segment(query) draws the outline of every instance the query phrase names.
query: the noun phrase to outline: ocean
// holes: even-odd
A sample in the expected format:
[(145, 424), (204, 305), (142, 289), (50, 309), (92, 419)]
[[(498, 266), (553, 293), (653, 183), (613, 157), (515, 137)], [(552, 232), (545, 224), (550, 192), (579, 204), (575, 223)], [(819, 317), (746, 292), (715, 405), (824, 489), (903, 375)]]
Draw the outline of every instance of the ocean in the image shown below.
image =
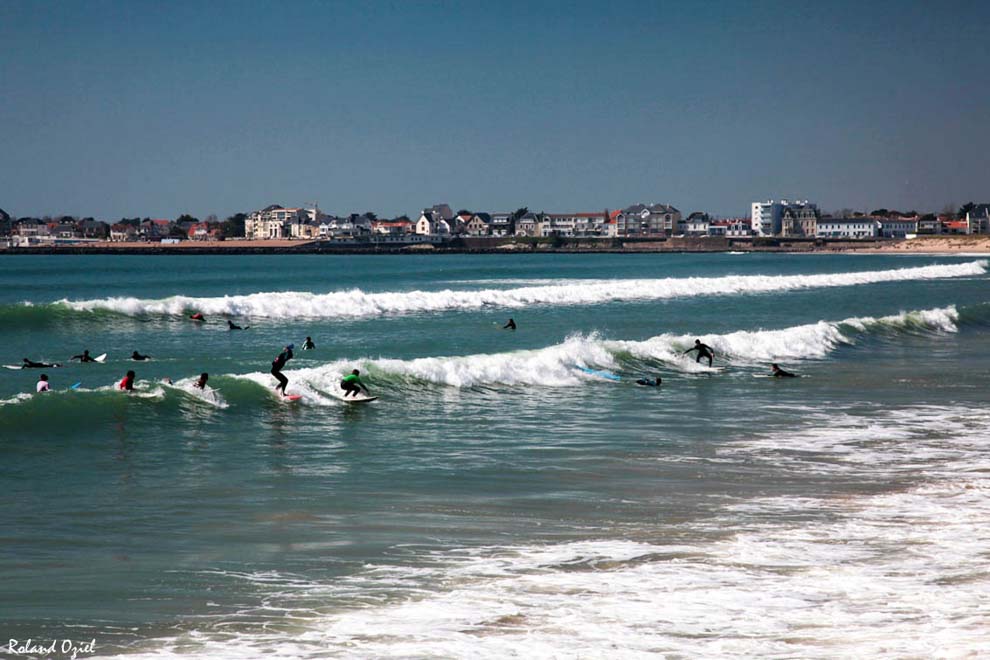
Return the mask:
[[(0, 363), (17, 367), (25, 357), (63, 367), (0, 371), (0, 656), (32, 657), (11, 643), (76, 644), (80, 657), (173, 658), (823, 658), (984, 656), (990, 654), (990, 350), (990, 265), (982, 257), (815, 254), (544, 254), (540, 255), (270, 256), (29, 256), (0, 258)], [(298, 403), (276, 398), (270, 362), (290, 342), (296, 351), (285, 372)], [(342, 403), (338, 381), (357, 367), (377, 402)], [(684, 353), (697, 339), (716, 349), (713, 368)], [(105, 363), (67, 362), (83, 350), (109, 354)], [(138, 375), (133, 394), (114, 387), (130, 368)], [(766, 379), (773, 361), (801, 378)], [(48, 374), (53, 392), (34, 394), (39, 372)], [(208, 372), (210, 391), (191, 387), (201, 372)], [(662, 387), (641, 387), (636, 379), (659, 376)], [(133, 350), (153, 357), (145, 363), (128, 360)], [(61, 647), (34, 657), (70, 657)], [(248, 329), (228, 331), (228, 319)], [(309, 335), (317, 348), (300, 350)]]

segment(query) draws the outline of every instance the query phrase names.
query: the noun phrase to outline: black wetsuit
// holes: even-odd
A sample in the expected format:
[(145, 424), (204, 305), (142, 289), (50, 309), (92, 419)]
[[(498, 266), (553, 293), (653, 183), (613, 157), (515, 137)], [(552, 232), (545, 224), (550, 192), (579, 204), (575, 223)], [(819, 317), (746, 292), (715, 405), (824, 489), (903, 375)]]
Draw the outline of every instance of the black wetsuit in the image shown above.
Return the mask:
[(142, 355), (135, 351), (132, 354), (131, 359), (135, 361), (144, 361), (150, 359), (150, 356), (146, 355)]
[(86, 352), (85, 354), (73, 356), (73, 357), (69, 359), (79, 359), (82, 363), (91, 362), (95, 362), (96, 360), (90, 356)]
[(29, 360), (25, 359), (22, 364), (22, 368), (54, 368), (59, 366), (55, 364), (51, 364), (36, 362)]
[(242, 330), (243, 328), (235, 324), (229, 320), (227, 321), (228, 325), (228, 329), (231, 330)]
[(636, 383), (640, 385), (649, 386), (653, 386), (658, 387), (661, 385), (661, 381), (660, 377), (655, 380), (646, 378), (637, 379)]
[(292, 350), (287, 348), (279, 354), (272, 364), (271, 374), (278, 380), (279, 384), (275, 389), (277, 390), (281, 389), (283, 395), (285, 395), (285, 389), (288, 383), (287, 378), (280, 372), (285, 365), (293, 356)]
[(303, 348), (303, 350), (310, 350), (315, 349), (315, 345), (311, 340), (307, 339), (304, 343)]
[(509, 329), (514, 330), (516, 329), (516, 325), (513, 319), (510, 318), (508, 322), (504, 327), (503, 325), (503, 329)]
[(783, 377), (792, 378), (797, 376), (796, 374), (783, 370), (778, 367), (771, 375), (778, 378)]
[(708, 366), (711, 367), (714, 355), (714, 349), (707, 345), (699, 343), (685, 352), (685, 354), (694, 351), (698, 351), (696, 362), (700, 362), (702, 358), (708, 358)]

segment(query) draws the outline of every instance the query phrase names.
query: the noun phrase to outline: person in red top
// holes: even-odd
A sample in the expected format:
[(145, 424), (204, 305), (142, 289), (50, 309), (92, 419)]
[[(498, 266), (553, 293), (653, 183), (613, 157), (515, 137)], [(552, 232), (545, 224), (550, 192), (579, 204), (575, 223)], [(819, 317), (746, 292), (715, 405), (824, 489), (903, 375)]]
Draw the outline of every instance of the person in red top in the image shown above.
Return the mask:
[(121, 390), (129, 391), (133, 391), (133, 387), (135, 378), (135, 373), (133, 370), (129, 370), (119, 384), (118, 387)]
[(192, 320), (199, 321), (205, 321), (205, 318), (202, 313), (197, 312), (188, 317)]

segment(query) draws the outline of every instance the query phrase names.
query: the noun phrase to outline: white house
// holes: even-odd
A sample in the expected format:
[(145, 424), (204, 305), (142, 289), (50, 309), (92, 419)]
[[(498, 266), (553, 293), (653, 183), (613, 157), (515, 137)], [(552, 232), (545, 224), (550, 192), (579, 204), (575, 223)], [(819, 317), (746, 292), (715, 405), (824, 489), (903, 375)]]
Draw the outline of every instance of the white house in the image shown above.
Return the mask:
[(791, 202), (785, 199), (777, 201), (771, 199), (764, 202), (754, 202), (751, 206), (751, 218), (753, 233), (758, 236), (774, 236), (782, 233), (782, 222), (785, 209), (791, 209), (797, 217), (803, 210), (805, 215), (809, 212), (817, 213), (818, 209), (816, 204), (809, 203), (808, 200)]
[(822, 238), (845, 239), (856, 239), (877, 238), (879, 231), (879, 223), (871, 217), (861, 217), (859, 218), (821, 218), (817, 224), (817, 237)]
[(298, 208), (284, 208), (278, 205), (270, 205), (264, 209), (252, 212), (245, 220), (245, 237), (249, 239), (281, 239), (293, 236), (293, 225), (302, 223), (309, 218), (309, 213), (306, 209)]

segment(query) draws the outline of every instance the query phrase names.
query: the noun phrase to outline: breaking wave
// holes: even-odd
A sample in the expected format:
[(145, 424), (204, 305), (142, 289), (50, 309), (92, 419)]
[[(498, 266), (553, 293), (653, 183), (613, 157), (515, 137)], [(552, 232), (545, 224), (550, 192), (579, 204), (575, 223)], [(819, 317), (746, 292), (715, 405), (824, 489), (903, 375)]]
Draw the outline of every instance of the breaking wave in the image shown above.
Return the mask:
[[(722, 364), (744, 367), (766, 367), (767, 362), (824, 358), (839, 346), (854, 344), (859, 336), (871, 334), (922, 332), (955, 332), (960, 315), (954, 306), (944, 308), (906, 312), (884, 317), (857, 317), (835, 322), (824, 321), (777, 330), (740, 331), (718, 335), (685, 335), (663, 334), (641, 341), (607, 340), (596, 334), (570, 336), (563, 343), (539, 349), (463, 356), (431, 357), (406, 360), (384, 358), (357, 360), (340, 360), (317, 367), (287, 371), (293, 391), (302, 395), (304, 402), (327, 404), (343, 396), (338, 384), (342, 376), (357, 366), (376, 383), (398, 387), (425, 383), (460, 388), (499, 385), (536, 385), (548, 387), (562, 387), (602, 381), (601, 376), (582, 371), (586, 369), (641, 373), (644, 367), (658, 367), (688, 373), (707, 373), (713, 370), (683, 354), (696, 337), (713, 347)], [(270, 389), (273, 380), (268, 373), (257, 372), (238, 376)]]
[(895, 281), (936, 279), (984, 275), (990, 265), (986, 259), (958, 264), (832, 274), (796, 275), (767, 275), (578, 281), (503, 289), (369, 292), (358, 289), (325, 293), (295, 292), (270, 292), (218, 297), (175, 296), (159, 299), (120, 297), (74, 301), (66, 299), (43, 307), (80, 312), (109, 312), (131, 316), (158, 315), (183, 315), (193, 310), (209, 315), (226, 315), (255, 318), (357, 318), (383, 315), (481, 309), (486, 307), (519, 308), (534, 305), (590, 305), (618, 301), (648, 301), (703, 295), (738, 295), (815, 288), (842, 287)]

